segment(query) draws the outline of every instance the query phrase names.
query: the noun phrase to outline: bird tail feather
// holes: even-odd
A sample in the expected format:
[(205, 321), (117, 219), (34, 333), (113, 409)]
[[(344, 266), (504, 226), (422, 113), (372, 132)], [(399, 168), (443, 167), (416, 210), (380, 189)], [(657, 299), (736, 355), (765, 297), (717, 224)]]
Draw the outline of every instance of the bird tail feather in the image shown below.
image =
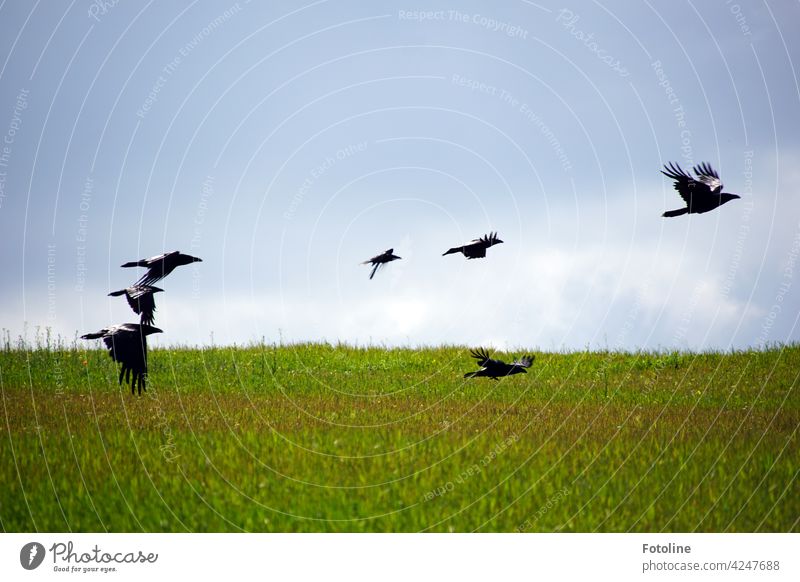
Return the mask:
[(674, 217), (682, 215), (688, 213), (689, 209), (687, 208), (682, 208), (676, 210), (668, 211), (663, 213), (662, 217)]
[(472, 372), (464, 374), (464, 378), (472, 378), (479, 377), (479, 372)]
[(460, 250), (460, 248), (452, 248), (442, 254), (442, 256), (446, 256), (446, 255), (458, 253)]
[(117, 291), (107, 294), (110, 296), (120, 296), (126, 293), (126, 291), (125, 289)]
[(138, 260), (140, 261), (135, 261), (124, 263), (126, 264), (121, 265), (122, 268), (135, 267), (144, 267), (148, 266), (146, 260)]

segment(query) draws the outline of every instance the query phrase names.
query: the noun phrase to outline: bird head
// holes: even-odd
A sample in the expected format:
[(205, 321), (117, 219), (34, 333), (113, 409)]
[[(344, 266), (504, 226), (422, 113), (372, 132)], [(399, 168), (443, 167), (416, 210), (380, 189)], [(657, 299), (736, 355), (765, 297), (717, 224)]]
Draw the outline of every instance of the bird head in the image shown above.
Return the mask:
[(146, 324), (142, 324), (144, 325), (141, 325), (141, 329), (142, 333), (146, 336), (149, 335), (156, 333), (163, 333), (161, 329)]
[(180, 254), (178, 258), (179, 260), (177, 264), (184, 265), (190, 264), (196, 262), (202, 262), (202, 259), (188, 255)]
[(727, 202), (732, 200), (741, 198), (741, 196), (735, 194), (723, 193), (719, 196), (721, 196), (721, 203), (723, 204)]

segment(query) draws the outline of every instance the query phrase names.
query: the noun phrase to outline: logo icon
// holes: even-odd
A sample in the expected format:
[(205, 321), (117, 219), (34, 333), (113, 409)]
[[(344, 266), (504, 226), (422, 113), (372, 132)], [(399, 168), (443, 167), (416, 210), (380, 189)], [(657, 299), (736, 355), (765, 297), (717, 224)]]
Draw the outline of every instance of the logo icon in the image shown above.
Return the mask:
[(27, 570), (33, 570), (40, 566), (45, 557), (45, 549), (43, 545), (37, 542), (30, 542), (23, 546), (20, 552), (20, 562), (23, 568)]

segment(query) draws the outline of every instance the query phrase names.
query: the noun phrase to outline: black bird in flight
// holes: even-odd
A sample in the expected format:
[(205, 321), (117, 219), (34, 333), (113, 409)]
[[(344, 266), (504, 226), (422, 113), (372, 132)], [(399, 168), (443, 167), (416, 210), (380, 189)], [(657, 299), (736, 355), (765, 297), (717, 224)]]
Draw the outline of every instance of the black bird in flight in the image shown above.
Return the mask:
[(685, 208), (664, 212), (662, 217), (674, 217), (689, 213), (704, 213), (715, 209), (731, 200), (741, 198), (738, 194), (722, 193), (722, 184), (717, 172), (707, 163), (702, 163), (692, 169), (698, 178), (693, 178), (676, 164), (670, 162), (669, 166), (665, 165), (662, 173), (675, 181), (674, 186), (686, 204)]
[(160, 329), (151, 326), (131, 323), (124, 323), (81, 336), (82, 339), (103, 339), (111, 357), (114, 361), (122, 364), (119, 379), (119, 384), (123, 384), (123, 376), (126, 383), (130, 383), (132, 395), (137, 387), (139, 395), (146, 390), (145, 381), (147, 373), (147, 347), (146, 336), (155, 333), (162, 333)]
[(444, 256), (460, 252), (464, 254), (467, 259), (482, 258), (486, 257), (486, 250), (493, 245), (503, 243), (498, 237), (496, 232), (490, 232), (489, 234), (458, 247), (451, 248), (442, 255)]
[(481, 368), (477, 371), (468, 373), (464, 375), (465, 378), (488, 377), (496, 380), (500, 377), (508, 376), (521, 373), (527, 373), (526, 369), (531, 366), (535, 358), (533, 355), (527, 355), (509, 364), (499, 360), (490, 358), (488, 352), (483, 348), (471, 351), (472, 357), (476, 359), (478, 364)]
[(134, 285), (125, 289), (109, 293), (108, 296), (118, 296), (125, 295), (128, 303), (132, 309), (136, 314), (140, 314), (140, 323), (150, 325), (154, 324), (154, 313), (156, 309), (154, 299), (154, 294), (163, 291), (163, 289), (146, 285)]
[(380, 266), (389, 262), (400, 259), (400, 257), (393, 254), (393, 247), (380, 254), (360, 264), (369, 264), (373, 265), (369, 278), (371, 280)]
[(148, 268), (147, 272), (137, 281), (136, 285), (151, 285), (170, 274), (176, 267), (190, 264), (194, 262), (202, 262), (202, 259), (183, 254), (178, 251), (174, 251), (168, 253), (142, 260), (125, 263), (120, 266), (124, 268), (131, 267), (144, 267)]

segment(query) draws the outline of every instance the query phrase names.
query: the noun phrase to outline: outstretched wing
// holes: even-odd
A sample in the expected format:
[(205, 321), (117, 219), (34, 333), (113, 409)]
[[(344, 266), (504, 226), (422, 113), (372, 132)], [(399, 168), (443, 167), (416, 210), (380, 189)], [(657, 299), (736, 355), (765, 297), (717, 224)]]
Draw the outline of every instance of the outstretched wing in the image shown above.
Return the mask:
[(532, 364), (535, 358), (535, 355), (526, 355), (512, 362), (512, 365), (525, 368), (529, 368)]
[(478, 240), (482, 243), (487, 246), (491, 246), (497, 243), (499, 239), (497, 232), (491, 232), (487, 235), (485, 235)]
[(715, 194), (721, 192), (723, 186), (717, 172), (707, 163), (704, 162), (699, 165), (694, 167), (693, 169), (698, 178), (698, 180), (704, 184)]
[(691, 206), (693, 197), (703, 197), (711, 194), (711, 190), (708, 184), (692, 177), (688, 174), (677, 164), (670, 163), (664, 166), (666, 171), (662, 170), (663, 174), (674, 180), (674, 187), (682, 197), (687, 206)]
[(484, 348), (479, 348), (471, 351), (472, 357), (476, 359), (478, 364), (483, 367), (488, 367), (493, 366), (504, 365), (504, 362), (499, 360), (490, 358), (488, 351)]

